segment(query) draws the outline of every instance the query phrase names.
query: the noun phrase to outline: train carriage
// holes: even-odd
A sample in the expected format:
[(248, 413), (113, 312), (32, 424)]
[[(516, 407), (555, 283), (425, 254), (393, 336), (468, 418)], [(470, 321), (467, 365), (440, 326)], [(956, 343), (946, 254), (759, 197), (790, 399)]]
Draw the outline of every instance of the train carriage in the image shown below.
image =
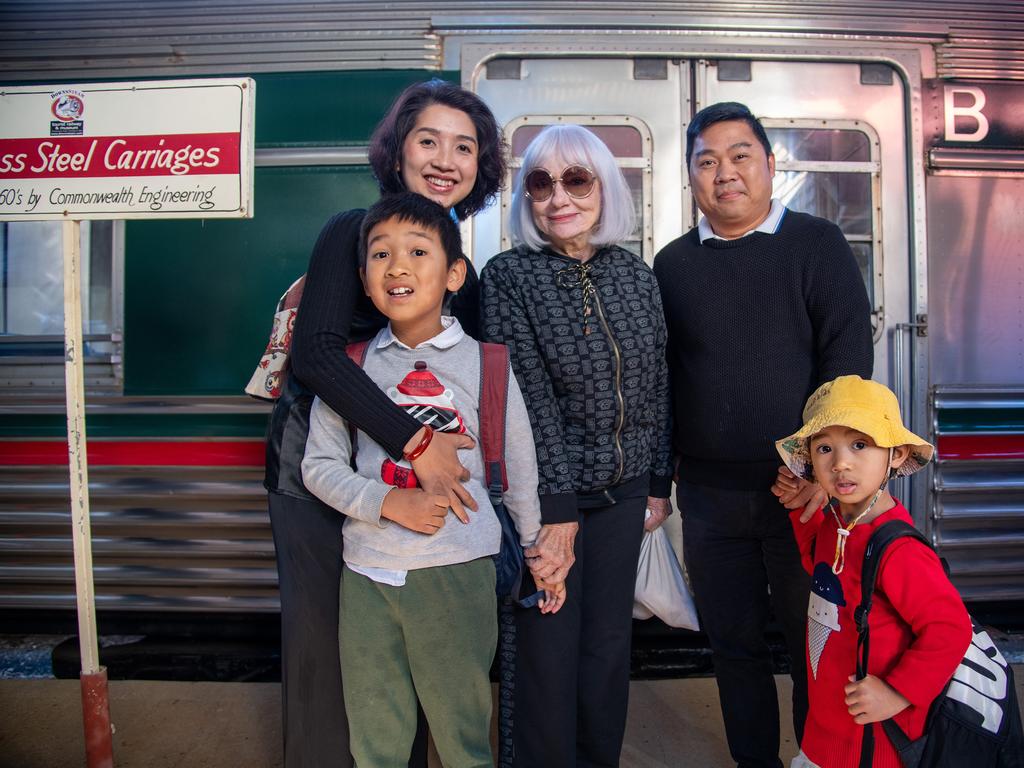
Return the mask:
[[(873, 307), (876, 377), (896, 389), (913, 430), (938, 442), (939, 461), (898, 492), (951, 566), (954, 580), (968, 601), (1009, 603), (1017, 616), (1024, 596), (1024, 7), (1016, 2), (896, 1), (826, 2), (602, 2), (264, 2), (217, 0), (57, 2), (0, 2), (0, 81), (8, 85), (231, 75), (256, 79), (255, 217), (250, 220), (94, 221), (83, 226), (87, 407), (95, 580), (100, 621), (166, 612), (200, 619), (277, 613), (276, 573), (262, 485), (263, 434), (269, 407), (240, 394), (266, 341), (272, 307), (281, 291), (304, 269), (320, 226), (334, 211), (369, 204), (377, 194), (365, 157), (371, 128), (403, 86), (432, 75), (452, 79), (479, 93), (495, 110), (516, 158), (539, 128), (551, 122), (578, 122), (597, 132), (613, 149), (633, 189), (639, 222), (630, 246), (645, 259), (697, 222), (683, 158), (687, 123), (698, 109), (720, 100), (743, 101), (764, 121), (778, 162), (774, 193), (788, 205), (838, 222), (858, 259)], [(73, 615), (75, 604), (64, 423), (60, 229), (56, 223), (0, 223), (0, 613), (29, 628)], [(507, 245), (507, 191), (499, 203), (463, 225), (465, 244), (478, 269)]]

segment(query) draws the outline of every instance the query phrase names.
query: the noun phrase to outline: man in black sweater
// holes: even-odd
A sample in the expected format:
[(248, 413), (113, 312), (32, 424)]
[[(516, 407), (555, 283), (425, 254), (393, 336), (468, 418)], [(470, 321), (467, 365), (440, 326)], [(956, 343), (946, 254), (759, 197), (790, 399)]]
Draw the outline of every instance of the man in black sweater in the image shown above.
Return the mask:
[(730, 753), (741, 768), (780, 768), (778, 707), (771, 654), (764, 635), (771, 608), (783, 631), (792, 661), (794, 727), (799, 741), (806, 715), (805, 638), (809, 586), (785, 510), (770, 491), (779, 465), (773, 441), (799, 427), (804, 402), (818, 385), (845, 373), (871, 377), (873, 356), (869, 301), (855, 258), (838, 227), (820, 218), (788, 210), (771, 197), (775, 160), (764, 129), (744, 105), (723, 102), (699, 111), (688, 128), (686, 156), (692, 190), (703, 216), (698, 226), (660, 250), (653, 264), (662, 295), (668, 330), (668, 359), (674, 402), (674, 446), (678, 457), (677, 502), (683, 518), (685, 556), (700, 614), (711, 644)]

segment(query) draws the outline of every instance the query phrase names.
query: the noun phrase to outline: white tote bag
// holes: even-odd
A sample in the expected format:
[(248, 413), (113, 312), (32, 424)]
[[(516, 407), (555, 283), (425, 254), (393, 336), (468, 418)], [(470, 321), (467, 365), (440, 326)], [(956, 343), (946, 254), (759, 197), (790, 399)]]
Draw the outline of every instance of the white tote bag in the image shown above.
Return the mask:
[(669, 626), (697, 631), (699, 626), (695, 605), (685, 581), (681, 567), (663, 526), (659, 527), (652, 532), (644, 531), (637, 572), (633, 618), (644, 619), (656, 616)]

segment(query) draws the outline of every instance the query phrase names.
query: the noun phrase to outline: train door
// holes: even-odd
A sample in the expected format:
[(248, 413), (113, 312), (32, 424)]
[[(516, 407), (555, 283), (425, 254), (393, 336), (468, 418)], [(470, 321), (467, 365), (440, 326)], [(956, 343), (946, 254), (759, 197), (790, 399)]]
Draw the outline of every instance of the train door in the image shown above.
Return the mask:
[[(595, 131), (613, 151), (633, 190), (638, 222), (632, 246), (650, 264), (656, 250), (693, 225), (692, 210), (687, 189), (680, 183), (684, 145), (680, 141), (680, 129), (689, 119), (691, 85), (688, 64), (661, 59), (608, 58), (604, 59), (498, 58), (486, 63), (473, 87), (493, 109), (513, 151), (512, 175), (519, 172), (519, 160), (529, 141), (544, 126), (555, 121), (581, 123)], [(500, 204), (473, 218), (472, 254), (478, 269), (489, 257), (510, 246), (506, 230), (511, 176)]]
[[(843, 62), (678, 58), (537, 58), (495, 57), (475, 69), (471, 85), (492, 107), (513, 149), (513, 173), (529, 139), (544, 125), (556, 121), (584, 123), (601, 135), (613, 150), (632, 185), (639, 223), (632, 245), (648, 263), (659, 249), (695, 224), (699, 214), (692, 201), (685, 165), (685, 131), (691, 116), (702, 107), (721, 101), (743, 101), (764, 122), (776, 156), (775, 196), (789, 207), (829, 218), (842, 228), (860, 265), (872, 305), (875, 346), (874, 377), (902, 393), (910, 392), (907, 330), (913, 326), (910, 315), (913, 266), (910, 228), (905, 85), (895, 70), (884, 64)], [(501, 204), (476, 217), (467, 235), (478, 269), (491, 256), (509, 246), (505, 227), (509, 194), (506, 190)], [(910, 489), (899, 489), (905, 499)]]
[(695, 110), (719, 101), (742, 101), (764, 122), (776, 156), (775, 196), (790, 208), (814, 213), (839, 224), (859, 263), (872, 306), (875, 335), (874, 378), (905, 392), (907, 369), (901, 328), (909, 323), (911, 260), (903, 83), (887, 65), (819, 62), (748, 61), (694, 62)]

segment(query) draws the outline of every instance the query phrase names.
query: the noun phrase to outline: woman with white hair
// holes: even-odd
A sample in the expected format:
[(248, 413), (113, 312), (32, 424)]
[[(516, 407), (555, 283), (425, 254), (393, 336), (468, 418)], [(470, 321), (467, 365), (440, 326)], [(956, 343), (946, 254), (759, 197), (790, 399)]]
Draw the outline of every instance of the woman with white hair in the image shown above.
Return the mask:
[(574, 125), (552, 125), (543, 130), (528, 146), (513, 194), (510, 229), (516, 247), (491, 258), (481, 273), (481, 331), (485, 340), (506, 343), (529, 410), (538, 457), (543, 528), (536, 546), (526, 552), (532, 574), (541, 583), (567, 582), (567, 601), (557, 615), (518, 609), (513, 735), (516, 766), (616, 766), (621, 749), (628, 697), (633, 594), (642, 530), (659, 526), (670, 512), (671, 458), (669, 397), (665, 353), (666, 333), (658, 287), (652, 270), (636, 255), (618, 245), (631, 237), (636, 220), (630, 190), (609, 149), (590, 130)]

